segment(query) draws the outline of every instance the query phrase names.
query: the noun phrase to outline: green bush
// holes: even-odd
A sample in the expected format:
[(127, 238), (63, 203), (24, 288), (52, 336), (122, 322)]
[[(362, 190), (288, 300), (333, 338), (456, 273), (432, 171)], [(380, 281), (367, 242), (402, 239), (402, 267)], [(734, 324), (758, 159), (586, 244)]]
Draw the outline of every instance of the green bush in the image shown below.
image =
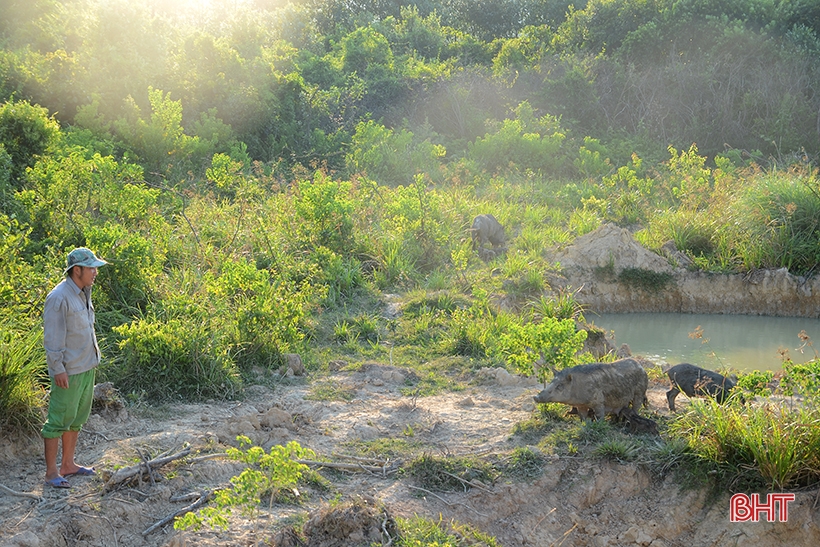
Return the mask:
[(795, 363), (789, 360), (784, 363), (783, 368), (785, 374), (781, 381), (781, 387), (787, 395), (801, 395), (810, 399), (816, 399), (820, 391), (820, 359), (816, 359), (803, 363)]
[(550, 317), (543, 317), (540, 321), (517, 324), (510, 324), (501, 336), (500, 347), (507, 361), (513, 365), (518, 372), (536, 377), (544, 383), (550, 372), (548, 365), (560, 370), (576, 364), (576, 356), (583, 346), (588, 333), (584, 330), (578, 330), (574, 319), (557, 319)]
[(86, 245), (110, 263), (99, 270), (98, 283), (99, 288), (95, 293), (95, 300), (100, 309), (119, 309), (130, 314), (147, 311), (153, 299), (154, 290), (159, 280), (165, 259), (161, 242), (154, 238), (127, 229), (124, 225), (112, 222), (104, 225), (90, 227), (86, 232)]
[(536, 118), (533, 108), (527, 102), (523, 102), (515, 110), (516, 118), (504, 120), (495, 131), (475, 140), (469, 147), (469, 158), (490, 173), (502, 172), (510, 169), (529, 170), (553, 175), (567, 171), (566, 154), (561, 147), (566, 137), (557, 119), (548, 115)]
[(18, 193), (18, 199), (26, 207), (33, 234), (39, 246), (54, 245), (58, 247), (80, 246), (86, 244), (86, 231), (94, 226), (112, 223), (127, 225), (130, 230), (156, 230), (155, 236), (161, 236), (166, 229), (158, 223), (157, 202), (159, 192), (141, 185), (143, 171), (138, 165), (125, 162), (118, 162), (111, 157), (103, 157), (96, 153), (88, 157), (88, 150), (73, 148), (62, 153), (49, 156), (38, 162), (28, 175), (32, 189)]
[(419, 173), (438, 179), (437, 175), (446, 151), (443, 146), (432, 143), (429, 139), (419, 142), (412, 132), (405, 129), (397, 130), (389, 129), (382, 125), (371, 120), (357, 124), (350, 149), (346, 156), (347, 169), (354, 173), (361, 173), (381, 184), (392, 186), (411, 185), (415, 175)]
[(11, 158), (11, 182), (13, 187), (19, 189), (24, 187), (24, 176), (26, 168), (33, 166), (38, 158), (44, 154), (51, 145), (55, 143), (60, 136), (60, 129), (58, 124), (53, 118), (49, 117), (46, 108), (23, 101), (7, 101), (0, 106), (0, 143)]
[(335, 181), (317, 170), (313, 179), (300, 180), (298, 184), (298, 192), (294, 200), (295, 211), (301, 221), (296, 227), (304, 246), (311, 248), (325, 247), (344, 256), (353, 244), (353, 220), (351, 215), (353, 208), (353, 202), (350, 195), (352, 185), (348, 182)]
[(119, 338), (117, 344), (120, 354), (104, 366), (103, 371), (106, 378), (114, 382), (122, 392), (145, 397), (150, 400), (159, 401), (170, 398), (180, 398), (194, 400), (231, 398), (241, 390), (241, 380), (225, 341), (214, 335), (209, 324), (203, 324), (194, 317), (162, 319), (156, 317), (149, 316), (112, 329)]
[(747, 267), (788, 268), (790, 272), (801, 275), (814, 271), (820, 259), (820, 184), (815, 176), (792, 176), (774, 172), (754, 178), (754, 184), (746, 184), (742, 195), (732, 206), (730, 214), (737, 227), (732, 233)]
[(761, 371), (755, 370), (738, 376), (737, 385), (743, 389), (751, 393), (756, 396), (767, 396), (771, 395), (771, 390), (768, 386), (773, 379), (774, 375), (773, 371)]

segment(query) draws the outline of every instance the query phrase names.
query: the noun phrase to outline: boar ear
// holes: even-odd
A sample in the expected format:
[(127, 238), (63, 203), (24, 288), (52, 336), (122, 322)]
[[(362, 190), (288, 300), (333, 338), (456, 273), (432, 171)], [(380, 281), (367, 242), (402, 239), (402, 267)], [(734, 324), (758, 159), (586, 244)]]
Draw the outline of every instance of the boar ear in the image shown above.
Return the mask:
[(567, 381), (571, 381), (572, 379), (572, 374), (567, 374), (565, 378)]

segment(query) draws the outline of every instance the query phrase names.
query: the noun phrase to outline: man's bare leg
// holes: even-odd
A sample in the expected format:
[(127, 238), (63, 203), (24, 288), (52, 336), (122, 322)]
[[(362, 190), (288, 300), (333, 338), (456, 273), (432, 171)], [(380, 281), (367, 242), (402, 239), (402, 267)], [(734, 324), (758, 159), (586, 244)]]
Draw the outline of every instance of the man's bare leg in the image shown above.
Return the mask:
[(79, 467), (74, 460), (79, 432), (77, 431), (65, 431), (62, 436), (62, 459), (60, 467), (60, 474), (63, 476), (71, 475), (77, 472)]
[(44, 438), (44, 451), (46, 463), (46, 480), (49, 481), (54, 479), (60, 476), (57, 466), (57, 456), (59, 449), (60, 437), (55, 438)]

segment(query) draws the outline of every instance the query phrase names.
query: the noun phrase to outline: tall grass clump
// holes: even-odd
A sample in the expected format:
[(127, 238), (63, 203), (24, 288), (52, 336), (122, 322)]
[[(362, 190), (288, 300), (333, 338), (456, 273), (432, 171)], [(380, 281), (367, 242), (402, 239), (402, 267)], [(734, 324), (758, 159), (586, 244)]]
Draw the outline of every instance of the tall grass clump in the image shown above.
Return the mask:
[(820, 183), (815, 175), (803, 176), (787, 173), (771, 173), (759, 177), (748, 185), (730, 214), (737, 230), (735, 234), (737, 249), (747, 270), (755, 267), (774, 268), (786, 268), (793, 274), (804, 275), (815, 271), (820, 260)]
[(34, 329), (26, 333), (9, 331), (0, 335), (0, 434), (36, 431), (42, 420), (41, 409), (43, 405), (43, 387), (47, 378), (44, 355), (42, 349), (42, 329)]
[(396, 544), (397, 547), (421, 547), (425, 546), (446, 547), (496, 547), (500, 545), (494, 537), (485, 534), (471, 526), (460, 524), (454, 521), (446, 522), (442, 520), (436, 521), (423, 517), (416, 516), (409, 518), (398, 517), (396, 521), (400, 532), (400, 536)]
[(770, 402), (759, 406), (721, 405), (709, 399), (702, 401), (693, 401), (688, 410), (669, 425), (669, 432), (672, 437), (684, 439), (688, 445), (688, 449), (704, 463), (719, 468), (726, 486), (739, 486), (748, 488), (763, 487), (773, 490), (795, 488), (815, 483), (820, 477), (820, 412), (815, 405), (795, 406)]

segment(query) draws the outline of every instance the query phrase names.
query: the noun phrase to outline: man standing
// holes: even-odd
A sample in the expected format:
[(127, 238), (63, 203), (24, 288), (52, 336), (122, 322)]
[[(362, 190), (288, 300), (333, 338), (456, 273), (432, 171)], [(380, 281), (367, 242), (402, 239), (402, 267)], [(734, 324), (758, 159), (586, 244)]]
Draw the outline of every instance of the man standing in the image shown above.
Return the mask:
[[(44, 308), (44, 341), (51, 384), (48, 415), (41, 431), (43, 437), (46, 466), (46, 484), (56, 488), (70, 488), (66, 477), (77, 475), (95, 475), (93, 468), (79, 466), (74, 460), (79, 431), (89, 418), (92, 404), (95, 379), (95, 369), (101, 360), (95, 332), (95, 316), (91, 298), (91, 289), (97, 274), (97, 268), (108, 263), (98, 258), (88, 248), (77, 248), (70, 252), (67, 258), (66, 277), (47, 296)], [(57, 459), (60, 442), (62, 439), (62, 460), (58, 470)]]

